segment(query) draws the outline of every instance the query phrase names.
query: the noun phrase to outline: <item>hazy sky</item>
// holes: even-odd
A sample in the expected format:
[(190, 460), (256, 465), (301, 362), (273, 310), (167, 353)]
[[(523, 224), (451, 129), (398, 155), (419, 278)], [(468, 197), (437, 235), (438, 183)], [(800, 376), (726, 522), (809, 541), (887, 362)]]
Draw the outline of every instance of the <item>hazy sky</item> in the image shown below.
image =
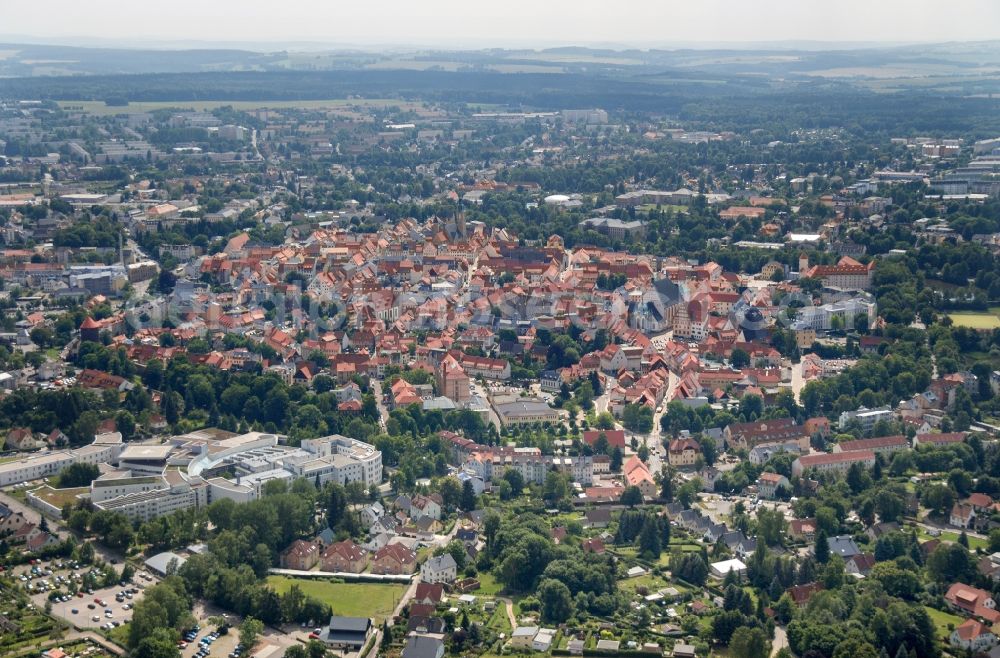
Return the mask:
[(389, 44), (438, 45), (444, 47), (588, 44), (659, 46), (696, 41), (721, 42), (748, 42), (800, 40), (885, 42), (944, 41), (1000, 39), (1000, 0), (614, 0), (285, 0), (264, 2), (255, 0), (49, 0), (41, 4), (24, 0), (0, 0), (0, 30), (5, 36), (22, 35), (66, 43), (78, 38), (134, 43), (144, 40), (231, 42), (328, 42), (332, 45), (383, 46)]

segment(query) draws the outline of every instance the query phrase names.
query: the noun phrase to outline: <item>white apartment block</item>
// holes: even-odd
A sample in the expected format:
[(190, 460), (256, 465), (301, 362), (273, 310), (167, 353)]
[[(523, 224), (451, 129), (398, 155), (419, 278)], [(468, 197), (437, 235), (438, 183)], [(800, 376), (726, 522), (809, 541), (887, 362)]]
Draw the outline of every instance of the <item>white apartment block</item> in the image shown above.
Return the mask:
[(62, 469), (74, 463), (82, 463), (96, 465), (113, 461), (118, 450), (118, 446), (111, 444), (93, 444), (76, 449), (55, 451), (27, 456), (16, 461), (0, 464), (0, 486), (8, 486), (46, 477), (58, 474)]
[(331, 481), (342, 485), (352, 482), (360, 482), (365, 485), (382, 484), (382, 453), (369, 444), (339, 435), (333, 435), (325, 438), (303, 441), (301, 447), (310, 455), (306, 457), (294, 457), (283, 461), (283, 466), (295, 475), (312, 480), (318, 479), (321, 485)]
[(832, 327), (834, 318), (839, 318), (841, 327), (849, 330), (854, 328), (855, 318), (859, 315), (866, 316), (870, 324), (874, 322), (876, 315), (876, 304), (859, 296), (844, 300), (818, 306), (808, 306), (800, 309), (792, 326), (794, 330), (812, 329), (816, 331), (830, 331)]
[(839, 419), (839, 427), (842, 429), (853, 421), (857, 421), (860, 425), (863, 431), (869, 431), (881, 420), (891, 421), (895, 415), (889, 407), (882, 407), (874, 409), (869, 409), (862, 407), (855, 411), (846, 411), (841, 413)]

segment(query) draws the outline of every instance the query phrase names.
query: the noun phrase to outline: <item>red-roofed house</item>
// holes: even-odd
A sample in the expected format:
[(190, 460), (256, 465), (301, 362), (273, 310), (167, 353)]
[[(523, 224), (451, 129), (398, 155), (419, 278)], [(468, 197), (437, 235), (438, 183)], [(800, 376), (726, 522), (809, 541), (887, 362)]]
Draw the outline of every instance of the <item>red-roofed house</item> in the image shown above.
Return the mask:
[(353, 573), (361, 573), (367, 565), (367, 552), (351, 540), (345, 540), (331, 544), (324, 549), (321, 554), (322, 570), (327, 571)]
[(678, 467), (690, 467), (695, 466), (698, 459), (702, 454), (701, 446), (698, 442), (690, 438), (683, 439), (675, 439), (670, 442), (668, 446), (668, 461), (671, 466)]
[(838, 443), (833, 446), (833, 452), (836, 453), (863, 450), (870, 450), (882, 454), (890, 454), (896, 451), (910, 448), (910, 444), (906, 437), (902, 435), (894, 435), (874, 438), (845, 441)]
[(966, 435), (964, 432), (956, 432), (954, 433), (937, 433), (917, 434), (914, 439), (914, 446), (923, 445), (927, 445), (942, 446), (964, 442)]
[(954, 647), (974, 652), (983, 652), (997, 644), (998, 637), (985, 625), (974, 619), (968, 619), (952, 631), (950, 638), (950, 644)]
[(944, 597), (947, 604), (954, 610), (968, 614), (981, 619), (989, 623), (993, 623), (1000, 620), (1000, 615), (997, 611), (995, 602), (989, 592), (961, 583), (953, 583)]
[(414, 567), (416, 563), (416, 553), (402, 544), (397, 543), (387, 545), (377, 551), (373, 558), (371, 566), (371, 574), (392, 574), (396, 575), (412, 573)]
[(310, 570), (318, 563), (320, 556), (320, 548), (316, 543), (299, 539), (295, 541), (286, 549), (281, 554), (281, 563), (283, 568), (306, 571)]
[(875, 465), (875, 453), (870, 450), (848, 452), (812, 454), (799, 457), (792, 464), (792, 476), (800, 476), (808, 470), (814, 470), (822, 472), (832, 472), (845, 473), (853, 463), (860, 463), (868, 469)]
[(640, 460), (637, 455), (633, 455), (626, 463), (623, 468), (623, 472), (625, 480), (627, 486), (635, 486), (639, 488), (645, 498), (655, 498), (657, 494), (657, 487), (654, 479), (645, 463)]

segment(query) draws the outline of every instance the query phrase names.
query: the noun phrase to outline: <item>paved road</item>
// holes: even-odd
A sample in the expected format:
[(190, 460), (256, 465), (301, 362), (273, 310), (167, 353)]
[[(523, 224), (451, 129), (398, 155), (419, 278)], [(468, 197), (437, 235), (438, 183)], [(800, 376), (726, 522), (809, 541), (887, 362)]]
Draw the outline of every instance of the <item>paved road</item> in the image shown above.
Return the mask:
[(383, 392), (380, 380), (371, 379), (373, 395), (374, 394), (380, 418), (380, 424), (382, 429), (385, 430), (387, 421), (389, 418), (389, 411), (385, 406), (383, 400)]
[(40, 522), (41, 515), (36, 509), (25, 504), (4, 492), (0, 492), (0, 503), (2, 503), (15, 512), (21, 512), (29, 522), (36, 524)]
[(774, 638), (772, 642), (770, 657), (774, 658), (781, 649), (788, 647), (787, 635), (785, 629), (781, 626), (776, 625), (774, 631)]
[(513, 609), (513, 602), (511, 599), (502, 597), (497, 599), (504, 603), (505, 608), (508, 619), (512, 630), (518, 627), (517, 625)]
[(801, 392), (807, 382), (804, 380), (802, 372), (802, 362), (798, 363), (792, 363), (790, 367), (791, 371), (791, 383), (792, 391), (797, 402), (799, 402)]
[(489, 418), (498, 433), (501, 431), (502, 427), (499, 418), (490, 402), (486, 389), (477, 381), (470, 382), (470, 387), (473, 394), (479, 396), (489, 407)]

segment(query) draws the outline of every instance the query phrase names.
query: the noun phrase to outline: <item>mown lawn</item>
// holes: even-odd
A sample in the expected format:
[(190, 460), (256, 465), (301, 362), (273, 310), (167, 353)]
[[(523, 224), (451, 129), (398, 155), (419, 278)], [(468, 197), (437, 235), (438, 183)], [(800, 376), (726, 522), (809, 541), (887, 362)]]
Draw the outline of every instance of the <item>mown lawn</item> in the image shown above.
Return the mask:
[(953, 614), (925, 606), (926, 611), (934, 623), (937, 629), (939, 638), (946, 640), (950, 637), (951, 631), (949, 624), (953, 628), (959, 626), (964, 620), (963, 618)]
[(406, 589), (406, 585), (381, 583), (338, 583), (322, 580), (293, 578), (282, 576), (269, 576), (267, 582), (277, 592), (281, 594), (289, 590), (293, 584), (297, 584), (306, 595), (314, 597), (329, 604), (336, 615), (373, 618), (379, 624), (392, 613)]
[(475, 591), (472, 594), (484, 596), (496, 596), (501, 590), (503, 586), (499, 583), (491, 572), (479, 572), (476, 577), (480, 582), (480, 589)]
[[(970, 550), (975, 550), (979, 548), (987, 549), (988, 545), (988, 541), (984, 539), (967, 535)], [(936, 538), (945, 541), (956, 543), (959, 541), (960, 533), (956, 532), (943, 530)], [(925, 529), (920, 528), (917, 535), (922, 539), (935, 539)]]

